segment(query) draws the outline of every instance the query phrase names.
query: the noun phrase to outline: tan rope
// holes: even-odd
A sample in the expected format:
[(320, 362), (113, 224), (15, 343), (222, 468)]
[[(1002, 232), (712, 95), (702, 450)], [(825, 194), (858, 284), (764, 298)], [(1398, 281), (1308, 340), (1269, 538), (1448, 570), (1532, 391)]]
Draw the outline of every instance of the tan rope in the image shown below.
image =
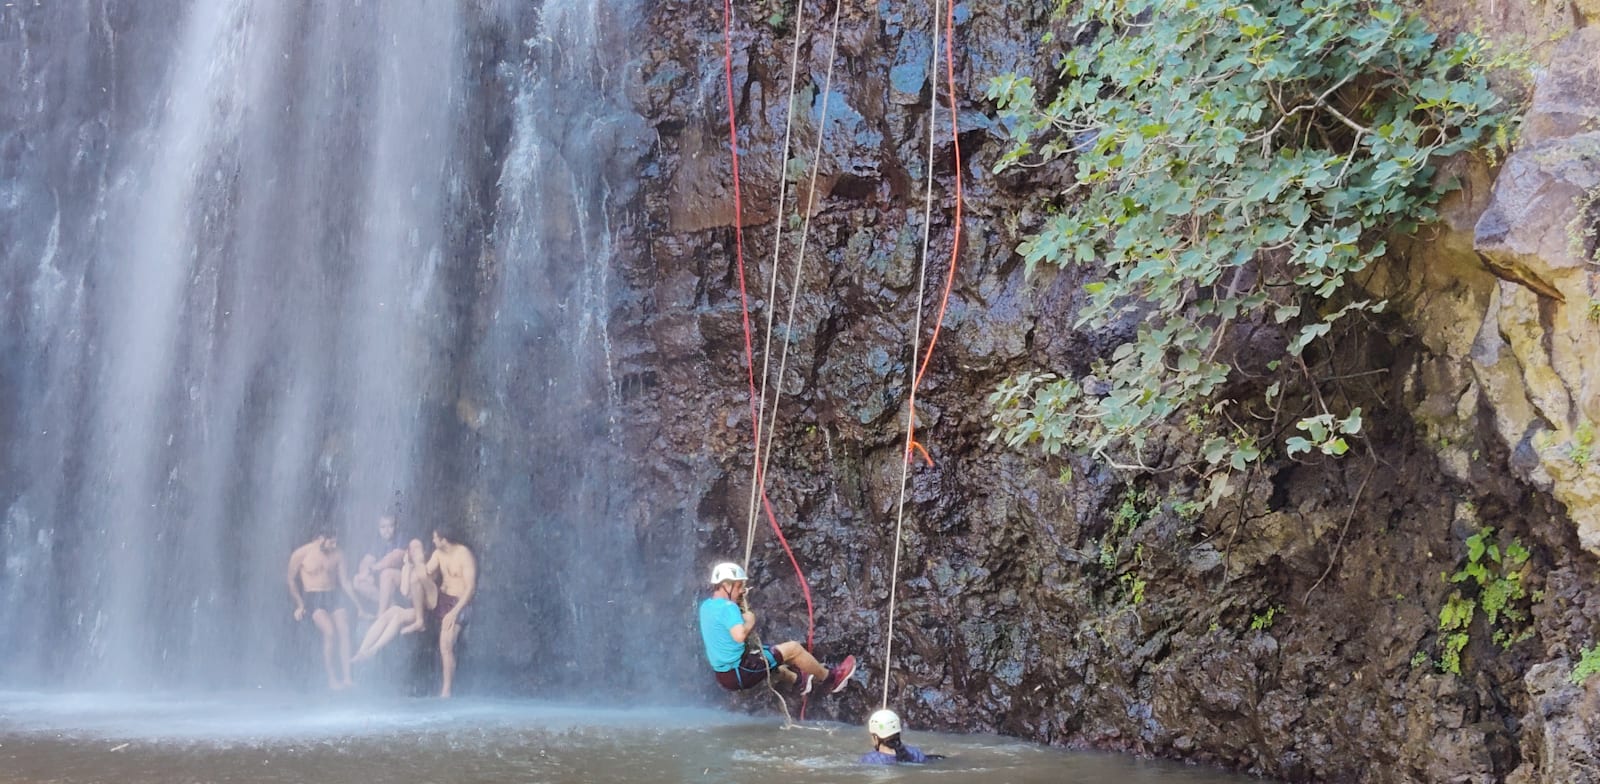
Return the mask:
[[(795, 13), (796, 24), (791, 57), (788, 104), (786, 108), (785, 130), (780, 169), (774, 237), (773, 272), (767, 300), (767, 316), (759, 401), (756, 420), (757, 450), (752, 468), (751, 493), (747, 510), (747, 530), (744, 566), (747, 570), (752, 556), (755, 529), (759, 515), (758, 502), (764, 494), (768, 467), (775, 438), (776, 417), (793, 329), (797, 300), (805, 262), (804, 254), (811, 222), (811, 209), (820, 172), (820, 150), (826, 127), (828, 101), (836, 55), (841, 1), (835, 4), (821, 113), (810, 175), (810, 187), (798, 247), (798, 252), (785, 322), (785, 340), (780, 352), (780, 360), (769, 417), (767, 407), (773, 322), (783, 230), (783, 211), (787, 189), (787, 164), (791, 148), (794, 109), (798, 78), (798, 56), (801, 40), (800, 26), (803, 18), (804, 0), (798, 0)], [(762, 660), (767, 666), (766, 686), (777, 699), (784, 714), (786, 727), (796, 727), (786, 700), (773, 683), (771, 667), (763, 653)], [(759, 635), (751, 630), (746, 642), (759, 652), (761, 647)]]
[(899, 565), (904, 524), (904, 515), (915, 423), (911, 421), (916, 392), (916, 360), (920, 353), (920, 337), (922, 302), (925, 292), (928, 252), (931, 242), (931, 217), (933, 201), (933, 175), (936, 120), (938, 112), (938, 65), (940, 34), (939, 0), (933, 0), (933, 52), (930, 70), (930, 104), (927, 164), (925, 172), (926, 182), (923, 242), (921, 254), (912, 343), (912, 383), (908, 397), (906, 443), (902, 455), (902, 472), (896, 509), (896, 519), (884, 653), (882, 709), (888, 708)]
[[(820, 154), (828, 117), (828, 96), (831, 90), (842, 0), (835, 5), (820, 116), (813, 150), (807, 201), (803, 208), (803, 218), (785, 322), (786, 335), (780, 350), (780, 360), (772, 406), (772, 415), (767, 421), (767, 432), (759, 472), (762, 492), (764, 492), (771, 454), (775, 440), (776, 413), (791, 344), (798, 296), (806, 263), (805, 252), (807, 247), (817, 183), (820, 176)], [(774, 268), (774, 282), (776, 278), (777, 262), (775, 251)], [(782, 218), (780, 213), (778, 221), (781, 235)]]
[[(775, 214), (779, 216), (775, 231), (771, 281), (766, 306), (767, 312), (760, 389), (760, 398), (755, 425), (757, 435), (756, 452), (752, 457), (751, 493), (747, 510), (747, 531), (744, 565), (747, 570), (753, 550), (754, 535), (759, 514), (758, 501), (765, 489), (765, 465), (761, 457), (762, 430), (766, 422), (767, 393), (774, 313), (773, 303), (775, 299), (778, 276), (778, 256), (781, 246), (783, 205), (786, 199), (787, 179), (784, 174), (791, 147), (794, 102), (798, 70), (798, 55), (802, 38), (800, 28), (803, 18), (804, 0), (796, 0), (794, 43), (792, 48), (789, 87), (789, 95), (784, 127), (784, 140), (780, 162), (779, 187)], [(781, 389), (781, 377), (778, 390), (774, 395), (774, 409)]]

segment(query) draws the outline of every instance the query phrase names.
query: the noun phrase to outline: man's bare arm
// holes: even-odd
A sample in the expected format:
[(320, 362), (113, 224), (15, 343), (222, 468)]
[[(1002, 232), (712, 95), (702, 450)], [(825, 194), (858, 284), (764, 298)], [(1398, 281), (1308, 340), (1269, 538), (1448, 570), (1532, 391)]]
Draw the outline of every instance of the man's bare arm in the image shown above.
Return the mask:
[(291, 555), (288, 563), (287, 578), (288, 589), (295, 606), (295, 612), (297, 619), (304, 610), (304, 602), (299, 583), (298, 576), (304, 556), (304, 548), (297, 548)]
[(341, 588), (359, 613), (364, 613), (365, 610), (354, 590), (346, 568), (345, 560), (341, 552), (336, 561), (337, 577)]
[(734, 626), (730, 628), (730, 634), (733, 639), (741, 644), (745, 642), (748, 636), (753, 629), (755, 622), (755, 617), (754, 613), (748, 610), (742, 611), (743, 623)]

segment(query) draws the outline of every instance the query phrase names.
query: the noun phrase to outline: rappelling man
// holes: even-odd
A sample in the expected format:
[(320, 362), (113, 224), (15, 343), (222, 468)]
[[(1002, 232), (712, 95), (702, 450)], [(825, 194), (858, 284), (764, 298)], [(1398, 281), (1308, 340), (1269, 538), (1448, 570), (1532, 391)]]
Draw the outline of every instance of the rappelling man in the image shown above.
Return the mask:
[(839, 665), (825, 667), (799, 642), (791, 641), (765, 646), (754, 645), (755, 614), (749, 610), (746, 600), (748, 578), (744, 569), (736, 563), (720, 563), (711, 572), (712, 595), (699, 604), (700, 628), (707, 658), (718, 684), (732, 692), (760, 685), (771, 675), (797, 696), (803, 696), (815, 690), (828, 694), (839, 692), (848, 684), (855, 668), (855, 657), (847, 656)]

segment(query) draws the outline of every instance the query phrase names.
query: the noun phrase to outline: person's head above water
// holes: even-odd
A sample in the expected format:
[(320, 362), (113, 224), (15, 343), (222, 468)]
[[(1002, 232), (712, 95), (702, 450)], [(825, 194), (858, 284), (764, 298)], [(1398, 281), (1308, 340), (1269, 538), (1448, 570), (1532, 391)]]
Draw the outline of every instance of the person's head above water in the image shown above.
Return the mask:
[(392, 512), (384, 514), (378, 518), (377, 529), (381, 539), (385, 542), (392, 542), (396, 540), (397, 522), (397, 518)]
[(325, 552), (331, 552), (338, 549), (338, 540), (337, 533), (333, 530), (331, 526), (322, 525), (313, 529), (313, 541), (319, 542), (321, 550)]
[(872, 714), (868, 719), (867, 726), (873, 749), (861, 761), (871, 764), (919, 763), (942, 758), (941, 755), (924, 754), (921, 750), (905, 744), (901, 738), (902, 728), (899, 716), (891, 710), (883, 709)]
[(868, 719), (867, 728), (875, 746), (882, 744), (890, 738), (898, 738), (902, 730), (901, 722), (897, 714), (891, 710), (883, 709), (872, 714)]

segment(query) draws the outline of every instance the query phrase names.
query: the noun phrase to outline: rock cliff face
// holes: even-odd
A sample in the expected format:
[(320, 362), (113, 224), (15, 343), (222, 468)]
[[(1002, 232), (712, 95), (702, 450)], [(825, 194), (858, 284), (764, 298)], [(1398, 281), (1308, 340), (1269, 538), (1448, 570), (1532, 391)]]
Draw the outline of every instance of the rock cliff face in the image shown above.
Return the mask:
[[(1592, 781), (1598, 759), (1582, 728), (1594, 724), (1593, 691), (1567, 685), (1571, 662), (1599, 629), (1593, 565), (1600, 539), (1595, 469), (1586, 453), (1600, 409), (1600, 317), (1593, 260), (1596, 178), (1594, 28), (1583, 28), (1550, 48), (1517, 151), (1494, 172), (1473, 170), (1439, 233), (1417, 240), (1368, 284), (1396, 298), (1404, 314), (1338, 343), (1350, 398), (1367, 404), (1373, 459), (1267, 463), (1235, 500), (1206, 515), (1185, 514), (1193, 489), (1173, 480), (1135, 483), (1090, 463), (1012, 452), (988, 442), (985, 397), (999, 379), (1025, 368), (1080, 371), (1116, 337), (1072, 328), (1082, 282), (1074, 272), (1046, 272), (1026, 281), (1013, 247), (1042, 220), (1041, 199), (1063, 187), (1049, 172), (990, 175), (1003, 144), (980, 93), (988, 77), (1009, 70), (1037, 73), (1047, 65), (1032, 43), (1049, 27), (1049, 2), (959, 5), (957, 75), (966, 198), (958, 277), (942, 339), (919, 397), (919, 435), (932, 460), (912, 471), (892, 661), (883, 661), (905, 406), (917, 307), (930, 318), (950, 253), (953, 181), (948, 130), (936, 142), (928, 293), (917, 303), (933, 41), (927, 10), (887, 4), (843, 8), (833, 90), (823, 91), (831, 7), (785, 17), (776, 4), (750, 3), (736, 13), (732, 65), (741, 157), (743, 242), (757, 332), (776, 308), (777, 346), (788, 346), (768, 493), (817, 598), (817, 646), (824, 654), (857, 653), (870, 688), (814, 708), (851, 722), (866, 716), (887, 676), (891, 701), (915, 726), (1000, 731), (1042, 741), (1184, 758), (1298, 781)], [(720, 20), (702, 4), (659, 2), (634, 101), (660, 138), (645, 164), (643, 250), (628, 274), (640, 307), (613, 323), (652, 374), (650, 393), (633, 400), (644, 478), (662, 515), (697, 519), (706, 563), (744, 549), (752, 452), (737, 280)], [(1481, 618), (1473, 624), (1459, 676), (1438, 671), (1439, 611), (1457, 587), (1444, 578), (1467, 560), (1465, 540), (1488, 524), (1532, 550), (1527, 587), (1537, 595), (1524, 639), (1502, 650)], [(821, 169), (792, 330), (784, 329), (799, 221), (794, 197), (775, 207), (778, 178), (800, 170), (782, 163), (785, 109), (795, 102), (795, 157), (806, 163), (826, 106)], [(806, 613), (788, 562), (763, 522), (756, 528), (756, 586), (769, 637), (804, 635)], [(797, 30), (802, 42), (797, 83), (788, 82), (788, 52)], [(1563, 20), (1518, 16), (1527, 31), (1555, 30)]]
[[(1600, 411), (1600, 267), (1594, 228), (1600, 223), (1600, 127), (1600, 28), (1584, 27), (1559, 39), (1537, 77), (1517, 147), (1493, 176), (1482, 170), (1464, 172), (1468, 186), (1450, 202), (1437, 235), (1412, 246), (1400, 262), (1383, 271), (1377, 286), (1407, 304), (1407, 317), (1431, 357), (1418, 385), (1425, 397), (1415, 416), (1435, 441), (1443, 472), (1470, 482), (1477, 454), (1463, 432), (1480, 430), (1510, 454), (1504, 467), (1521, 482), (1551, 496), (1566, 512), (1582, 550), (1600, 553), (1600, 470), (1594, 465), (1596, 421)], [(1528, 668), (1525, 686), (1534, 703), (1521, 724), (1525, 764), (1517, 771), (1517, 781), (1592, 781), (1595, 752), (1588, 738), (1594, 730), (1593, 687), (1579, 690), (1565, 682), (1566, 662), (1558, 661)], [(1551, 652), (1573, 656), (1578, 645), (1593, 645), (1592, 627), (1584, 634), (1551, 636)]]

